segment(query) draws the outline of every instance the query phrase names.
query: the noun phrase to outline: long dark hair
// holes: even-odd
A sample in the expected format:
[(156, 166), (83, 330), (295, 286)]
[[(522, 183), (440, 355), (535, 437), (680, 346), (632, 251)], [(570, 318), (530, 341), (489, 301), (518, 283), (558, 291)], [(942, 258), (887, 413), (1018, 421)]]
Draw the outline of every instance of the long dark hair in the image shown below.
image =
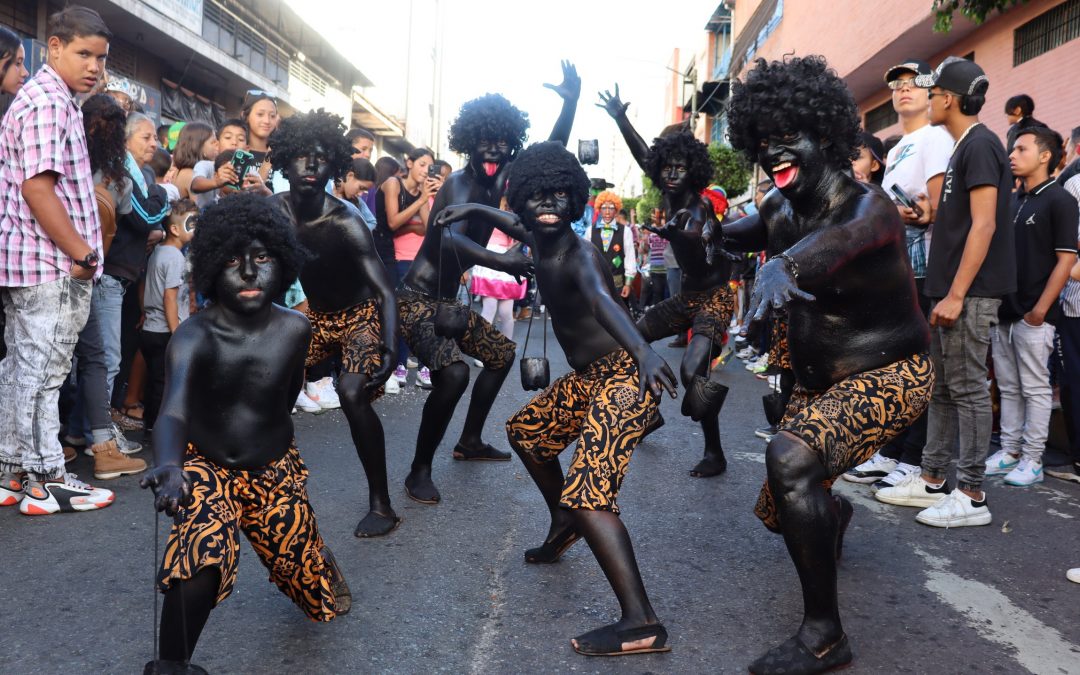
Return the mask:
[(388, 156), (383, 156), (376, 161), (375, 165), (375, 186), (380, 187), (389, 177), (397, 175), (402, 168), (400, 163), (395, 158)]
[(7, 71), (14, 63), (21, 41), (18, 35), (4, 26), (0, 26), (0, 61), (4, 64), (0, 69), (0, 82), (4, 79)]
[(214, 129), (207, 124), (200, 122), (190, 122), (184, 126), (179, 135), (172, 157), (173, 162), (177, 169), (193, 168), (197, 162), (203, 160), (202, 153), (202, 147), (207, 140), (214, 136)]
[(126, 153), (126, 141), (125, 130), (126, 116), (124, 111), (111, 95), (105, 94), (97, 94), (88, 98), (82, 105), (83, 120), (91, 168), (93, 172), (101, 171), (107, 183), (121, 183), (126, 175), (124, 165)]

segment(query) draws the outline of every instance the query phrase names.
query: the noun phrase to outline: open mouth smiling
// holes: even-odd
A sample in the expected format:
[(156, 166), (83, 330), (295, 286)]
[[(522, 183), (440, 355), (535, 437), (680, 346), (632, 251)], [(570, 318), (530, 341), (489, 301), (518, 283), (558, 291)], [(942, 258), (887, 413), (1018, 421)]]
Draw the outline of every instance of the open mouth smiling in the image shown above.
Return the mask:
[(537, 215), (537, 222), (550, 225), (559, 223), (561, 219), (558, 215), (549, 213)]
[(797, 176), (798, 172), (798, 166), (789, 161), (785, 161), (777, 164), (772, 167), (772, 174), (776, 186), (781, 189), (791, 184)]

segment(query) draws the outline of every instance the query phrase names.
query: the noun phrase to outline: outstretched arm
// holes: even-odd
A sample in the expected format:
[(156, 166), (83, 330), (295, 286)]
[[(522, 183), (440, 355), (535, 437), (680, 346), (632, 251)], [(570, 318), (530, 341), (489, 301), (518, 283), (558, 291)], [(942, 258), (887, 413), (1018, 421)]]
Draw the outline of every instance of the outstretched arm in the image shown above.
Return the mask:
[(450, 205), (441, 210), (434, 222), (436, 226), (444, 227), (456, 222), (474, 219), (485, 220), (504, 233), (517, 240), (531, 246), (533, 241), (531, 233), (524, 227), (519, 217), (514, 213), (475, 203)]
[(719, 245), (724, 249), (732, 251), (753, 252), (765, 250), (767, 246), (767, 228), (759, 213), (755, 213), (724, 225), (720, 229), (720, 235), (718, 239), (715, 234), (719, 222), (707, 224), (702, 236), (709, 242)]
[(549, 137), (548, 141), (557, 141), (565, 147), (568, 143), (576, 112), (576, 107), (579, 99), (581, 83), (575, 67), (571, 62), (565, 60), (561, 62), (563, 74), (563, 82), (556, 86), (546, 82), (543, 86), (557, 92), (563, 100), (562, 109)]
[(642, 170), (646, 171), (645, 160), (649, 150), (649, 146), (632, 125), (626, 114), (630, 102), (622, 102), (619, 95), (619, 87), (616, 83), (614, 95), (609, 90), (599, 94), (601, 102), (595, 105), (606, 110), (615, 121), (632, 155)]

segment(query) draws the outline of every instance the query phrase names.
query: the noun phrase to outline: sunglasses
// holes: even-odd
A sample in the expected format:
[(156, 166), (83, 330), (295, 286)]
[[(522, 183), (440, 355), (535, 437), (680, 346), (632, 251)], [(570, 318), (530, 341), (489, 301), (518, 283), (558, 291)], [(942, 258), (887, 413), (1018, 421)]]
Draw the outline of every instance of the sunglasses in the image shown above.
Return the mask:
[(892, 90), (902, 90), (905, 86), (911, 88), (917, 88), (916, 79), (914, 78), (905, 78), (903, 79), (896, 79), (892, 80), (887, 83), (888, 87)]
[(259, 89), (250, 89), (245, 94), (242, 107), (246, 108), (258, 101), (266, 99), (273, 101), (276, 106), (276, 97), (269, 92)]

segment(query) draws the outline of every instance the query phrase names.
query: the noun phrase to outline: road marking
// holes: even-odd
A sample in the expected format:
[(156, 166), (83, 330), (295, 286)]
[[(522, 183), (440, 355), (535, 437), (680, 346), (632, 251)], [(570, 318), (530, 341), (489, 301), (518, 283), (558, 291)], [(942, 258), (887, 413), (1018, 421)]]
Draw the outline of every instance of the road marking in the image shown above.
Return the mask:
[(516, 534), (516, 528), (509, 528), (495, 557), (489, 564), (487, 590), (490, 601), (490, 607), (486, 617), (479, 629), (479, 634), (473, 645), (469, 660), (470, 665), (469, 672), (473, 675), (491, 672), (489, 664), (490, 656), (496, 652), (495, 646), (498, 630), (497, 624), (501, 622), (506, 601), (506, 587), (505, 578), (509, 558), (514, 545), (514, 538)]
[(1059, 631), (1045, 624), (1025, 610), (1017, 606), (993, 586), (959, 576), (946, 570), (951, 561), (928, 553), (916, 546), (912, 549), (928, 564), (926, 587), (963, 616), (966, 622), (982, 637), (1015, 652), (1012, 656), (1020, 665), (1034, 673), (1073, 673), (1080, 657), (1080, 647), (1066, 640)]
[(737, 459), (740, 459), (758, 463), (765, 464), (765, 456), (764, 452), (759, 453), (747, 452), (735, 452), (731, 454)]
[(1069, 514), (1058, 511), (1054, 509), (1047, 509), (1047, 514), (1051, 515), (1066, 519), (1074, 519), (1074, 516)]
[[(904, 507), (892, 506), (878, 501), (860, 485), (838, 478), (833, 485), (833, 491), (848, 498), (853, 502), (867, 509), (880, 519), (899, 523), (901, 514), (908, 509)], [(916, 511), (912, 508), (911, 515), (913, 519)]]

